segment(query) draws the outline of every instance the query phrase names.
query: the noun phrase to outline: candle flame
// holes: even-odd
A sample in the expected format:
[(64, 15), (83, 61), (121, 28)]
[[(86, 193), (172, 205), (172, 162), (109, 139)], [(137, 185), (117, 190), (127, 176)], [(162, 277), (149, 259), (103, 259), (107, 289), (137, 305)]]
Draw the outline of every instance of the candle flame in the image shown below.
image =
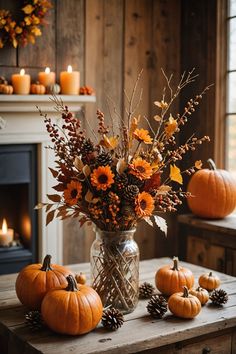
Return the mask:
[(25, 70), (23, 69), (20, 70), (20, 74), (21, 76), (25, 75)]
[(7, 234), (8, 229), (6, 220), (4, 217), (2, 225), (2, 232), (3, 234)]
[(45, 73), (48, 73), (46, 74), (50, 73), (50, 68), (48, 67), (45, 68)]
[(72, 71), (72, 66), (70, 65), (68, 65), (67, 72), (71, 73)]

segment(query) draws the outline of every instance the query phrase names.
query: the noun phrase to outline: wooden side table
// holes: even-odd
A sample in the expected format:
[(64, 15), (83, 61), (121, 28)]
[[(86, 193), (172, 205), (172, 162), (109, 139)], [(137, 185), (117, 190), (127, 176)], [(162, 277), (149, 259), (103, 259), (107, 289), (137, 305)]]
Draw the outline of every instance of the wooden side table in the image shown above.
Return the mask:
[[(24, 322), (24, 316), (26, 309), (19, 302), (15, 294), (14, 285), (17, 274), (0, 276), (0, 354), (96, 354), (100, 353), (113, 354), (123, 353), (162, 354), (204, 354), (208, 353), (227, 354), (236, 354), (236, 278), (221, 273), (217, 273), (221, 279), (223, 289), (229, 293), (229, 301), (222, 308), (216, 308), (210, 305), (204, 306), (199, 316), (191, 320), (179, 319), (167, 312), (163, 319), (156, 320), (150, 317), (146, 310), (147, 300), (140, 300), (138, 306), (134, 312), (125, 316), (125, 323), (120, 329), (114, 332), (107, 331), (100, 325), (93, 331), (85, 335), (75, 337), (56, 334), (46, 329), (35, 332), (30, 331)], [(166, 258), (144, 261), (140, 262), (140, 282), (146, 281), (154, 283), (154, 276), (157, 269), (165, 264), (170, 264), (171, 260)], [(210, 271), (202, 267), (182, 262), (183, 266), (189, 267), (193, 271), (196, 280), (204, 271)], [(71, 266), (71, 269), (76, 272), (83, 271), (88, 277), (89, 263)]]
[(208, 220), (199, 218), (191, 214), (178, 215), (178, 226), (179, 255), (181, 259), (203, 266), (232, 275), (236, 276), (236, 214), (232, 214), (224, 219), (216, 220)]

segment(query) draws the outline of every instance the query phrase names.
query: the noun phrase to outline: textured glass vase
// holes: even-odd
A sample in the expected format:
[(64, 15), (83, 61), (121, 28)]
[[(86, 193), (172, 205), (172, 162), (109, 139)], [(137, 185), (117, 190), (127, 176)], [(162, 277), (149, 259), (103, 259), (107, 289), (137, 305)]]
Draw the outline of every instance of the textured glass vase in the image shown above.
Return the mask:
[(110, 305), (125, 313), (133, 312), (138, 302), (139, 280), (139, 251), (137, 243), (134, 241), (133, 237), (136, 229), (125, 231), (109, 232), (96, 229), (96, 238), (91, 247), (90, 259), (91, 271), (91, 279), (93, 288), (97, 291), (101, 298), (104, 308)]

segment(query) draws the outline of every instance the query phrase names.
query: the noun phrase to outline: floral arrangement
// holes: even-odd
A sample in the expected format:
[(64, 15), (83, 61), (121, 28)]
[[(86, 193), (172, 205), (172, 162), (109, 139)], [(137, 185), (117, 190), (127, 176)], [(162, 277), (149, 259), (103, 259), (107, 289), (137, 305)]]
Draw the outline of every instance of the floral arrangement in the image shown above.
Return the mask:
[[(181, 199), (190, 195), (181, 189), (184, 174), (193, 174), (196, 170), (201, 168), (201, 161), (197, 161), (186, 170), (181, 171), (177, 164), (187, 152), (192, 151), (199, 145), (209, 140), (208, 135), (198, 139), (194, 134), (182, 145), (176, 147), (176, 135), (195, 110), (209, 86), (204, 89), (202, 93), (189, 100), (186, 105), (182, 114), (174, 114), (171, 110), (173, 102), (183, 88), (195, 80), (196, 76), (193, 71), (182, 75), (180, 81), (174, 90), (171, 86), (172, 75), (169, 79), (163, 71), (167, 84), (163, 91), (162, 98), (154, 103), (157, 109), (157, 113), (152, 119), (157, 128), (152, 128), (152, 122), (146, 118), (134, 115), (141, 100), (141, 94), (138, 103), (134, 105), (137, 87), (141, 72), (138, 78), (128, 102), (127, 117), (120, 117), (119, 124), (111, 114), (110, 125), (105, 122), (104, 114), (98, 109), (97, 113), (98, 127), (97, 133), (91, 129), (92, 139), (82, 127), (82, 122), (73, 115), (60, 99), (54, 96), (55, 109), (60, 113), (63, 123), (61, 128), (39, 109), (40, 114), (44, 119), (46, 127), (51, 139), (56, 159), (56, 169), (49, 168), (58, 183), (53, 187), (58, 193), (48, 196), (50, 203), (39, 203), (36, 208), (46, 207), (47, 217), (47, 225), (55, 217), (63, 219), (70, 217), (78, 218), (82, 226), (86, 222), (93, 222), (99, 229), (109, 231), (128, 230), (136, 226), (139, 221), (144, 220), (153, 226), (152, 215), (157, 225), (166, 233), (166, 220), (160, 217), (160, 213), (176, 211), (176, 207), (181, 203)], [(144, 122), (148, 128), (143, 127)]]
[(40, 26), (46, 23), (44, 18), (48, 11), (52, 6), (51, 1), (47, 0), (32, 0), (25, 2), (25, 6), (21, 10), (21, 17), (19, 21), (15, 20), (10, 12), (4, 9), (0, 9), (0, 48), (3, 48), (6, 43), (10, 42), (16, 49), (18, 45), (25, 46), (29, 43), (35, 44), (35, 37), (42, 35), (41, 31)]

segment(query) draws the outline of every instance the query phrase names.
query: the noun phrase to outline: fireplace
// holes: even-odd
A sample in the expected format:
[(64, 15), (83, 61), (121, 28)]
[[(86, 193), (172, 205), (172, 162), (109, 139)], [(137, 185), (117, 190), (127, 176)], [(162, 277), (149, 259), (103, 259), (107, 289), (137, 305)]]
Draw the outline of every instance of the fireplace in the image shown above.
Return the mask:
[[(4, 274), (16, 272), (26, 265), (37, 261), (38, 255), (37, 249), (38, 241), (37, 214), (34, 208), (37, 202), (37, 146), (34, 144), (13, 144), (9, 145), (0, 145), (0, 229), (3, 224), (0, 236), (0, 274)], [(5, 231), (3, 229), (5, 219)]]

